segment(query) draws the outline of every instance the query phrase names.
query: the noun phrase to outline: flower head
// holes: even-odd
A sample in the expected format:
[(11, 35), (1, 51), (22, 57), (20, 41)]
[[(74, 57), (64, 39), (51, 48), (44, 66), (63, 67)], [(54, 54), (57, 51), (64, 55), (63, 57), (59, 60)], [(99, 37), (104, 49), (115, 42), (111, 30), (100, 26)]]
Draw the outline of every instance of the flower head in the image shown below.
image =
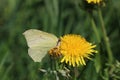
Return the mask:
[(70, 35), (66, 35), (60, 38), (61, 40), (59, 48), (60, 48), (60, 52), (63, 56), (63, 57), (61, 61), (61, 62), (65, 62), (66, 63), (73, 66), (74, 67), (75, 66), (79, 66), (81, 64), (82, 65), (86, 65), (85, 60), (85, 58), (91, 59), (90, 58), (89, 56), (94, 52), (98, 52), (92, 48), (95, 48), (96, 46), (97, 45), (93, 45), (85, 40), (85, 38), (84, 38), (79, 35), (68, 34)]
[(91, 3), (98, 4), (103, 0), (85, 0), (89, 3)]

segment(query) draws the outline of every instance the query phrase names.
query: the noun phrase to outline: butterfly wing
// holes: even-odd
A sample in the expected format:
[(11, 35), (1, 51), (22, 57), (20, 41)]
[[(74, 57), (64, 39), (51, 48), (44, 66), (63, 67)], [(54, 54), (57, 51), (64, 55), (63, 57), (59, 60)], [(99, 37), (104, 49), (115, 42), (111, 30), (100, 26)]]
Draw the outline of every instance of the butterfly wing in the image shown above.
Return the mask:
[(38, 30), (34, 29), (29, 29), (31, 30), (28, 30), (23, 33), (27, 41), (27, 43), (29, 47), (28, 53), (31, 58), (36, 62), (41, 62), (42, 58), (47, 54), (48, 50), (50, 50), (50, 49), (55, 47), (57, 43), (58, 39), (55, 35), (51, 34)]
[(48, 50), (50, 49), (48, 48), (44, 48), (38, 47), (36, 48), (29, 48), (28, 51), (29, 56), (36, 62), (41, 62), (41, 61), (45, 56), (46, 55)]
[(30, 48), (38, 46), (43, 47), (52, 47), (56, 46), (56, 44), (58, 40), (58, 39), (55, 35), (48, 33), (38, 30), (34, 29), (29, 29), (31, 30), (28, 30), (23, 33), (27, 41), (27, 43)]

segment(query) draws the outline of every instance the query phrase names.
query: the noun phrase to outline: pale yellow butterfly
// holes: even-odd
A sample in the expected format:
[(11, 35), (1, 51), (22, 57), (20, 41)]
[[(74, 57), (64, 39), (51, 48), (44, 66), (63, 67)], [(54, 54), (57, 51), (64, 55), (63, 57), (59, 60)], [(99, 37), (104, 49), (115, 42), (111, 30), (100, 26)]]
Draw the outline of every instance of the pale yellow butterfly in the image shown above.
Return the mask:
[(25, 36), (29, 49), (28, 48), (28, 52), (29, 56), (36, 62), (41, 62), (41, 61), (45, 56), (49, 50), (53, 48), (57, 45), (58, 39), (55, 35), (48, 33), (35, 29), (31, 29), (26, 31), (22, 34)]

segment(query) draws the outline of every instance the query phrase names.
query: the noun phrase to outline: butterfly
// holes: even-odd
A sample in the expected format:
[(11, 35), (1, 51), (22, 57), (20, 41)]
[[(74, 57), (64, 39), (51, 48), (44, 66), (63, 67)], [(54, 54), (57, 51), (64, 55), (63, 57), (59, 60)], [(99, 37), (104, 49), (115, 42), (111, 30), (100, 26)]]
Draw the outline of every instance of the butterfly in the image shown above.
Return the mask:
[(29, 46), (28, 52), (29, 56), (36, 62), (41, 62), (41, 61), (45, 56), (48, 52), (48, 51), (56, 46), (58, 42), (58, 38), (54, 35), (50, 33), (45, 32), (40, 30), (34, 29), (28, 29), (30, 30), (26, 30), (23, 34), (24, 35), (27, 42), (28, 48)]

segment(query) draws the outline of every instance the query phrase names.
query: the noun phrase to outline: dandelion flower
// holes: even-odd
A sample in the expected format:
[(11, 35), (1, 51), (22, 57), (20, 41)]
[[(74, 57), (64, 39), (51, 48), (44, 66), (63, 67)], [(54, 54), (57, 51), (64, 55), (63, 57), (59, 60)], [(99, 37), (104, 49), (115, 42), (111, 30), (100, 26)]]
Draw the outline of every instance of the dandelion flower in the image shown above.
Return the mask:
[(103, 0), (85, 0), (89, 3), (91, 3), (98, 4)]
[(61, 62), (64, 62), (70, 65), (71, 66), (72, 64), (73, 68), (75, 66), (79, 66), (81, 64), (82, 65), (86, 65), (85, 60), (85, 58), (90, 59), (90, 54), (91, 56), (93, 52), (96, 53), (97, 51), (93, 49), (94, 47), (95, 49), (96, 45), (93, 45), (85, 40), (85, 38), (84, 38), (79, 35), (69, 34), (70, 35), (66, 35), (60, 38), (61, 40), (59, 48), (60, 48), (60, 52), (63, 56), (63, 59), (62, 57)]

